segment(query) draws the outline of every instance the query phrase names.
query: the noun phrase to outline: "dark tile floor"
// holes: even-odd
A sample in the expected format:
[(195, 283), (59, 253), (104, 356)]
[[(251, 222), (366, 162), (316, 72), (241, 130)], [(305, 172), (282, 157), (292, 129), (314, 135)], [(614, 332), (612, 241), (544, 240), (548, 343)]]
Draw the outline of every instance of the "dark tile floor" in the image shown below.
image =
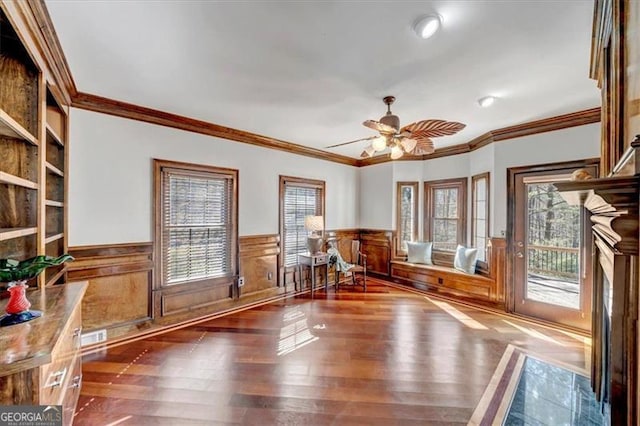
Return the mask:
[(524, 425), (547, 425), (551, 426), (568, 425), (588, 426), (605, 424), (604, 418), (600, 412), (600, 408), (591, 389), (589, 379), (570, 371), (527, 356), (516, 391), (504, 424), (509, 426)]

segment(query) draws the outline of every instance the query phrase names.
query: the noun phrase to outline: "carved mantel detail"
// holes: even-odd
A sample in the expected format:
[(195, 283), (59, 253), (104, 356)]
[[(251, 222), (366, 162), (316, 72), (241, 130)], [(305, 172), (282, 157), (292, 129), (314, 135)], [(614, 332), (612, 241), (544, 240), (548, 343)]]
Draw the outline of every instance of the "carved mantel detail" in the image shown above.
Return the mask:
[(639, 195), (638, 186), (640, 179), (637, 175), (588, 180), (560, 182), (555, 184), (565, 200), (571, 205), (582, 205), (592, 213), (591, 220), (593, 224), (592, 228), (595, 236), (604, 242), (613, 250), (613, 254), (623, 254), (633, 256), (638, 256), (638, 199)]

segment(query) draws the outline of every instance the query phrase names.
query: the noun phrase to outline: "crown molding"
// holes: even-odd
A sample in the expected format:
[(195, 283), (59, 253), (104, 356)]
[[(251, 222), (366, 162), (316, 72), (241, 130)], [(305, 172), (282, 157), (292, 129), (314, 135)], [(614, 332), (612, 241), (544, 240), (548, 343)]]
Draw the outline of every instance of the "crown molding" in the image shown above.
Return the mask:
[(600, 122), (601, 118), (601, 108), (597, 107), (580, 111), (542, 119), (502, 128), (490, 131), (466, 143), (440, 148), (433, 153), (428, 155), (416, 156), (404, 156), (397, 160), (391, 160), (388, 155), (382, 155), (370, 158), (359, 160), (358, 166), (361, 167), (393, 161), (421, 161), (465, 153), (477, 150), (492, 143), (531, 135)]
[(211, 136), (278, 150), (304, 156), (353, 166), (357, 166), (359, 160), (345, 156), (326, 152), (321, 150), (300, 145), (253, 133), (157, 110), (86, 93), (78, 92), (72, 98), (72, 107), (159, 125)]
[(498, 141), (526, 136), (573, 127), (600, 122), (601, 108), (597, 107), (580, 111), (547, 118), (494, 130), (490, 132), (494, 141)]
[(387, 154), (364, 159), (358, 159), (296, 144), (257, 134), (187, 117), (82, 92), (78, 92), (73, 95), (71, 105), (76, 108), (130, 119), (240, 142), (352, 166), (362, 167), (394, 161), (422, 161), (471, 152), (495, 142), (583, 125), (600, 122), (600, 107), (594, 108), (533, 121), (490, 131), (466, 143), (441, 148), (428, 155), (414, 156), (404, 156), (397, 160), (391, 160)]

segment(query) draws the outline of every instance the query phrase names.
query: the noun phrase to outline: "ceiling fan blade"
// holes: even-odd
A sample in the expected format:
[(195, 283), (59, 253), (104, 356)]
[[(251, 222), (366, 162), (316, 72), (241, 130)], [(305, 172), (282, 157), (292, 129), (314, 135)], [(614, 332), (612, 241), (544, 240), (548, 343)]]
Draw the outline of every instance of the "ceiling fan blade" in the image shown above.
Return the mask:
[(435, 150), (434, 145), (432, 140), (428, 138), (419, 138), (416, 145), (414, 149), (411, 153), (413, 155), (424, 155), (433, 153)]
[(379, 132), (383, 134), (394, 134), (396, 133), (396, 129), (392, 127), (378, 121), (372, 120), (367, 120), (363, 122), (363, 126), (370, 128)]
[(403, 127), (400, 132), (405, 132), (407, 131), (411, 133), (413, 137), (425, 137), (429, 138), (452, 135), (457, 133), (466, 127), (465, 124), (457, 122), (450, 122), (443, 120), (434, 120), (424, 120), (413, 123)]
[(371, 140), (380, 137), (378, 136), (370, 136), (372, 137), (363, 138), (346, 142), (341, 143), (325, 147), (325, 149), (338, 147), (354, 143), (358, 142), (363, 141)]

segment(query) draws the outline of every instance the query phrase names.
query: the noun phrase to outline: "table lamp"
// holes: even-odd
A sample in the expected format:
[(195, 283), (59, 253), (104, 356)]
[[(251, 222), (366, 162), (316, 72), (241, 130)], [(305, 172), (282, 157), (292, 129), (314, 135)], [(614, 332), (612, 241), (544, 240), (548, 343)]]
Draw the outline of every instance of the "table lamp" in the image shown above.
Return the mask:
[(323, 224), (323, 216), (305, 216), (305, 229), (312, 232), (307, 238), (307, 247), (311, 255), (314, 255), (321, 251), (322, 243), (323, 241), (321, 235), (318, 235), (318, 231), (322, 231), (324, 227)]

